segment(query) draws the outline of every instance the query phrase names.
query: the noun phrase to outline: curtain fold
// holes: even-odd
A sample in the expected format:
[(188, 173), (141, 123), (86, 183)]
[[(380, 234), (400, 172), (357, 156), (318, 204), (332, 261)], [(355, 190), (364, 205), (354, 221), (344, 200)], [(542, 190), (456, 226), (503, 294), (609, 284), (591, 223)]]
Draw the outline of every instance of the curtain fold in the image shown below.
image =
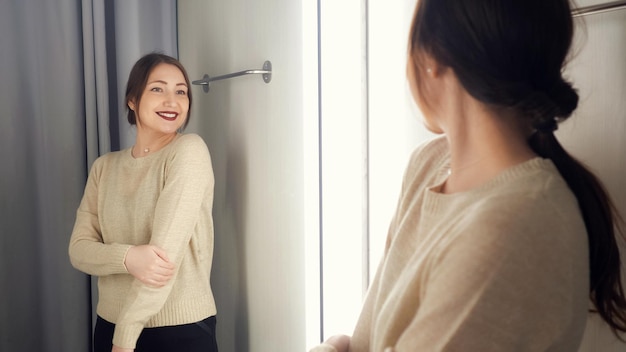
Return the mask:
[(0, 74), (2, 78), (0, 110), (0, 157), (2, 161), (0, 247), (0, 351), (86, 351), (89, 345), (89, 287), (87, 278), (71, 268), (67, 256), (68, 235), (71, 231), (76, 207), (80, 199), (85, 178), (84, 107), (83, 103), (82, 58), (78, 49), (81, 43), (79, 5), (76, 1), (27, 1), (7, 1), (0, 3)]
[(109, 124), (110, 117), (109, 104), (109, 89), (106, 36), (106, 23), (105, 4), (101, 1), (83, 1), (81, 9), (82, 29), (82, 36), (83, 74), (85, 86), (85, 116), (96, 118), (85, 118), (85, 129), (87, 160), (89, 166), (100, 155), (111, 150), (111, 136)]
[(67, 253), (69, 239), (89, 168), (96, 157), (106, 152), (130, 146), (134, 139), (134, 132), (125, 122), (123, 99), (126, 78), (133, 63), (144, 53), (156, 50), (176, 56), (176, 0), (123, 0), (10, 0), (0, 2), (0, 137), (0, 322), (0, 351), (50, 352), (55, 351), (89, 351), (91, 343), (92, 291), (91, 278), (71, 267)]

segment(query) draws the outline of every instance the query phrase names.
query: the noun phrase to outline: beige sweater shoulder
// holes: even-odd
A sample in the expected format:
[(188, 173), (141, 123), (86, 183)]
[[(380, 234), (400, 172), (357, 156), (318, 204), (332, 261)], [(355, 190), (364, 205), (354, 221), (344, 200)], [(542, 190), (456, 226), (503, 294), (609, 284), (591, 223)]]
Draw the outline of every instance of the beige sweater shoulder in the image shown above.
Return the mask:
[[(350, 344), (350, 351), (404, 352), (413, 351), (575, 351), (580, 343), (587, 317), (588, 277), (587, 237), (584, 224), (574, 196), (551, 161), (539, 158), (532, 159), (507, 170), (482, 186), (469, 191), (450, 195), (438, 193), (437, 189), (445, 181), (449, 167), (449, 155), (446, 138), (437, 138), (416, 149), (407, 168), (396, 212), (390, 226), (384, 255), (368, 293)], [(333, 351), (332, 346), (317, 346), (313, 351)]]

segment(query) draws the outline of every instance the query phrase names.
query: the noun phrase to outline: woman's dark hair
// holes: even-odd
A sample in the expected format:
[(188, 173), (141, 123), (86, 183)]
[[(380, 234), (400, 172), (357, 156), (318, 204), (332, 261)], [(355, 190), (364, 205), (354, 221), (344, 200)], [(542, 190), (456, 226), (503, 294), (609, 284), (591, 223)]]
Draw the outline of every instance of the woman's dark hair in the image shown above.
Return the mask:
[(127, 115), (127, 120), (131, 125), (135, 125), (137, 121), (136, 113), (127, 106), (132, 100), (137, 108), (138, 108), (143, 93), (147, 84), (148, 77), (157, 65), (162, 64), (167, 64), (175, 66), (181, 71), (183, 75), (188, 88), (187, 93), (189, 101), (189, 108), (187, 114), (188, 115), (183, 128), (189, 123), (192, 103), (192, 96), (191, 87), (187, 72), (182, 64), (176, 59), (164, 54), (153, 52), (142, 57), (136, 62), (130, 72), (127, 84), (125, 96), (125, 103), (128, 110)]
[(558, 123), (568, 118), (577, 107), (579, 95), (562, 76), (562, 70), (571, 46), (574, 29), (569, 0), (419, 0), (412, 24), (409, 41), (409, 55), (417, 83), (421, 85), (420, 74), (424, 54), (428, 55), (440, 64), (451, 68), (466, 91), (476, 99), (494, 108), (510, 110), (525, 118), (534, 131), (529, 140), (529, 145), (540, 156), (551, 159), (577, 198), (588, 233), (590, 269), (590, 297), (596, 310), (619, 338), (619, 332), (626, 332), (626, 301), (621, 280), (621, 265), (616, 235), (621, 232), (621, 219), (600, 180), (564, 150), (553, 133)]

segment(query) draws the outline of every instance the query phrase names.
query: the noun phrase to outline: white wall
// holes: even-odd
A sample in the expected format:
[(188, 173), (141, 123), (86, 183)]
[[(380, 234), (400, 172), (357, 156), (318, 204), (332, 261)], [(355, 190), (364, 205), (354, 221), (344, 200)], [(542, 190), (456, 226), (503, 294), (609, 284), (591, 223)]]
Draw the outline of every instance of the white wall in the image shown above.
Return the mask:
[(367, 92), (365, 43), (366, 31), (364, 0), (320, 0), (320, 76), (321, 124), (320, 133), (321, 155), (321, 222), (322, 226), (323, 328), (324, 339), (335, 334), (351, 334), (362, 306), (361, 300), (367, 283), (366, 270), (368, 257), (366, 249), (367, 243), (367, 111), (366, 98)]
[[(574, 56), (567, 69), (566, 73), (579, 91), (580, 98), (579, 107), (574, 114), (557, 132), (557, 136), (570, 152), (590, 167), (603, 182), (622, 216), (626, 216), (626, 183), (624, 182), (626, 171), (626, 104), (624, 97), (626, 85), (626, 9), (583, 17), (576, 20), (576, 35)], [(626, 344), (619, 342), (597, 315), (591, 314), (580, 352), (614, 352), (626, 350)], [(602, 1), (577, 0), (578, 6), (587, 6), (606, 2)], [(623, 266), (622, 282), (626, 284), (626, 266)], [(622, 259), (626, 252), (622, 249)]]
[(314, 2), (286, 0), (228, 1), (184, 0), (178, 2), (179, 36), (179, 54), (192, 79), (199, 79), (206, 73), (213, 76), (260, 67), (269, 59), (274, 67), (270, 84), (264, 83), (259, 74), (214, 82), (206, 95), (199, 86), (193, 87), (194, 98), (189, 131), (196, 131), (205, 139), (211, 152), (216, 181), (214, 210), (215, 228), (215, 251), (212, 282), (218, 309), (217, 341), (221, 351), (303, 351), (319, 339), (319, 218), (317, 96), (316, 10)]

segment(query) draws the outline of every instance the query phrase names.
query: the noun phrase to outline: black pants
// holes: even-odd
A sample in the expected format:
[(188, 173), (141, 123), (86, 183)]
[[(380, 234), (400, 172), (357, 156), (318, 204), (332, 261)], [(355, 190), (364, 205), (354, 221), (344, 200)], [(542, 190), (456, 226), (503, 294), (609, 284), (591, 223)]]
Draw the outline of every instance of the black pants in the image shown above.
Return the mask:
[[(200, 322), (188, 324), (173, 326), (150, 328), (144, 328), (137, 342), (135, 352), (177, 352), (181, 351), (190, 352), (218, 352), (215, 333), (216, 327), (216, 317), (212, 316)], [(98, 316), (97, 319), (94, 334), (94, 352), (111, 352), (112, 346), (112, 342), (115, 324), (109, 322)]]

